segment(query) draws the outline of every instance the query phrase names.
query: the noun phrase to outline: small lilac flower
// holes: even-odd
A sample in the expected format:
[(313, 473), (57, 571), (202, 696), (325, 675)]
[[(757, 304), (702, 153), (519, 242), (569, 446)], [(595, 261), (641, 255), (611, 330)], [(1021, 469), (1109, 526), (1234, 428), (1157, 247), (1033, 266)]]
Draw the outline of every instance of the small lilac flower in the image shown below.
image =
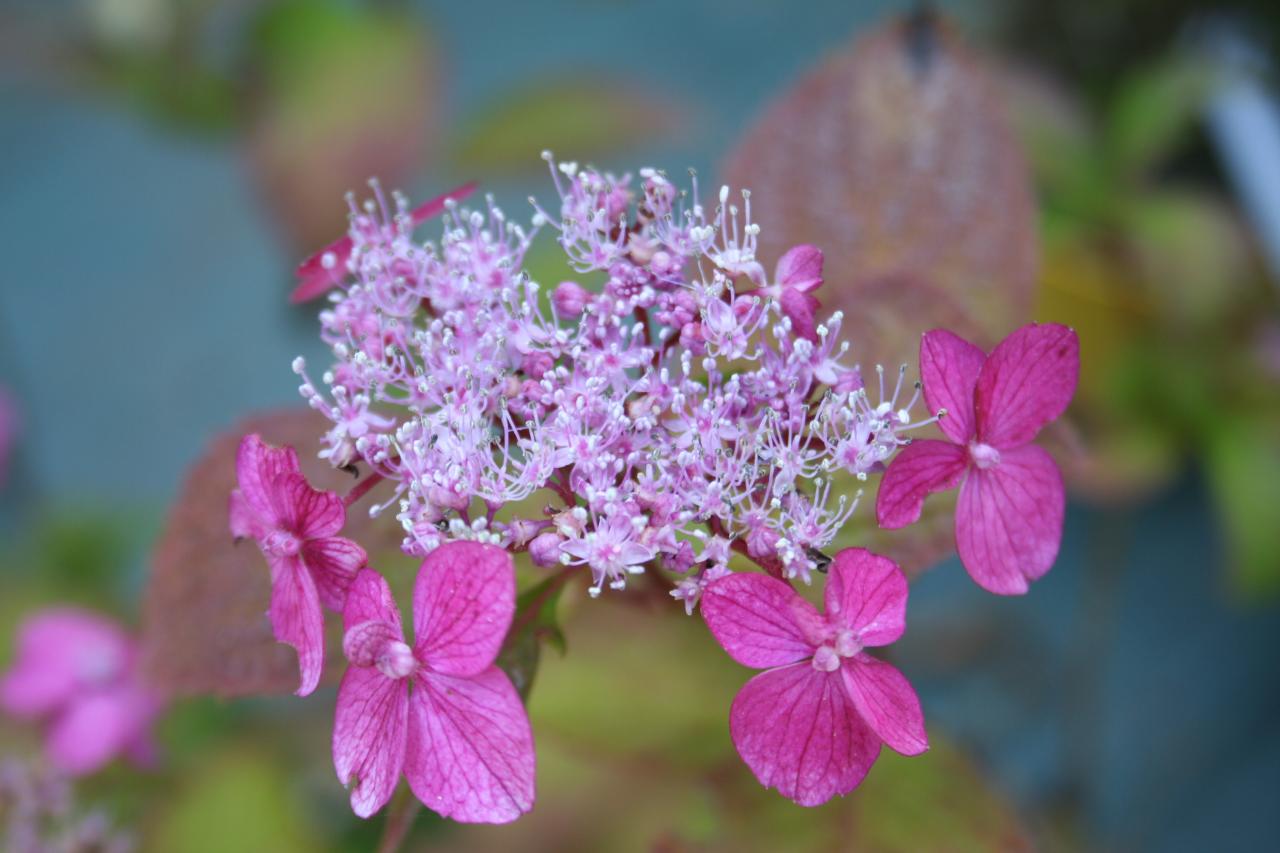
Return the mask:
[(349, 586), (357, 571), (367, 563), (365, 551), (354, 541), (338, 536), (345, 523), (345, 505), (335, 493), (314, 490), (301, 472), (294, 449), (268, 446), (257, 434), (244, 436), (237, 455), (238, 488), (231, 495), (229, 512), (232, 535), (255, 538), (271, 569), (272, 590), (269, 614), (276, 639), (298, 650), (301, 683), (296, 695), (307, 696), (317, 687), (323, 667), (323, 605), (341, 613)]
[(931, 408), (947, 412), (938, 424), (948, 440), (918, 440), (903, 449), (888, 466), (877, 495), (877, 519), (882, 527), (899, 528), (918, 521), (927, 494), (960, 486), (955, 526), (956, 547), (968, 573), (981, 587), (1001, 595), (1022, 594), (1054, 564), (1060, 543), (1064, 513), (1064, 488), (1061, 474), (1049, 453), (1030, 443), (1042, 428), (1064, 412), (1074, 393), (1079, 371), (1078, 339), (1073, 329), (1057, 324), (1029, 325), (1013, 332), (989, 354), (944, 329), (927, 332), (921, 341), (920, 361), (926, 401)]
[[(295, 273), (299, 281), (290, 298), (293, 303), (306, 302), (321, 296), (338, 285), (347, 272), (347, 264), (355, 243), (350, 233), (311, 255), (299, 265)], [(409, 215), (413, 226), (419, 225), (444, 211), (447, 201), (464, 199), (474, 191), (477, 185), (473, 182), (465, 184), (426, 202), (411, 211)], [(383, 227), (389, 227), (389, 223), (379, 224), (370, 216), (352, 215), (352, 228), (363, 232)]]
[(0, 678), (0, 710), (17, 718), (42, 720), (47, 723), (46, 748), (51, 762), (63, 773), (77, 776), (95, 772), (118, 755), (126, 755), (138, 763), (149, 764), (155, 754), (150, 728), (164, 705), (158, 693), (143, 682), (139, 672), (137, 644), (117, 624), (97, 614), (76, 608), (64, 607), (42, 611), (29, 617), (19, 628), (14, 666)]
[(712, 633), (733, 659), (746, 666), (766, 670), (752, 678), (735, 697), (730, 714), (731, 736), (740, 755), (762, 784), (805, 806), (816, 806), (856, 788), (877, 758), (882, 742), (905, 756), (927, 751), (928, 742), (918, 698), (901, 671), (863, 651), (894, 642), (903, 632), (908, 589), (905, 577), (893, 561), (860, 548), (842, 550), (831, 564), (824, 594), (826, 614), (821, 614), (784, 582), (765, 575), (737, 573), (711, 583), (702, 596), (702, 613)]
[(344, 652), (351, 663), (339, 688), (333, 737), (333, 757), (339, 781), (350, 786), (351, 806), (357, 815), (368, 818), (388, 802), (402, 773), (419, 800), (438, 814), (462, 822), (507, 823), (533, 808), (535, 747), (526, 711), (509, 678), (494, 663), (516, 609), (514, 568), (511, 556), (501, 548), (470, 542), (453, 542), (437, 548), (423, 562), (414, 587), (414, 645), (406, 642), (397, 608), (385, 579), (370, 569), (361, 570), (352, 586), (344, 613)]

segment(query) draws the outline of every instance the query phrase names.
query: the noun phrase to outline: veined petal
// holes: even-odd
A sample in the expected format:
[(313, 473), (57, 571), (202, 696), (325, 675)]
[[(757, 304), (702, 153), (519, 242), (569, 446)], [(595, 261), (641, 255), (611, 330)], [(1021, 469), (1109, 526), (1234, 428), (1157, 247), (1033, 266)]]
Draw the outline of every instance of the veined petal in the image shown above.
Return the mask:
[(370, 622), (382, 622), (391, 626), (397, 639), (403, 639), (403, 631), (399, 609), (385, 579), (373, 569), (365, 568), (358, 572), (348, 591), (343, 612), (344, 630), (349, 630), (359, 624)]
[(500, 547), (468, 541), (453, 541), (440, 546), (430, 553), (423, 562), (415, 583), (414, 600), (415, 653), (434, 671), (454, 675), (472, 675), (485, 670), (493, 663), (510, 626), (515, 606), (514, 564), (509, 553)]
[(319, 682), (323, 667), (324, 646), (323, 631), (323, 614), (316, 587), (310, 573), (297, 557), (272, 559), (272, 590), (269, 614), (276, 640), (294, 647), (298, 654), (301, 683), (295, 695), (305, 696), (314, 691)]
[(1073, 329), (1059, 324), (1030, 324), (1015, 331), (995, 348), (983, 366), (975, 391), (977, 436), (980, 441), (1002, 450), (1024, 444), (1034, 439), (1041, 428), (1062, 414), (1070, 402), (1076, 388), (1079, 371), (1079, 341)]
[(411, 217), (414, 224), (419, 225), (443, 212), (449, 201), (461, 201), (473, 193), (478, 188), (478, 182), (470, 181), (423, 203), (411, 211)]
[(242, 439), (238, 449), (236, 462), (238, 486), (244, 501), (263, 521), (273, 524), (277, 518), (271, 495), (273, 483), (277, 477), (287, 473), (298, 473), (300, 469), (295, 451), (290, 447), (273, 447), (264, 443), (257, 434), (249, 434)]
[(239, 489), (234, 489), (230, 494), (228, 504), (228, 516), (230, 532), (235, 539), (247, 538), (260, 539), (266, 532), (261, 520), (255, 510), (248, 504), (247, 500)]
[(828, 621), (851, 630), (860, 646), (882, 646), (893, 642), (901, 636), (905, 627), (905, 612), (908, 594), (907, 581), (898, 565), (890, 559), (861, 548), (847, 548), (838, 553), (830, 566), (824, 596), (824, 603)]
[(305, 541), (302, 548), (302, 556), (313, 576), (321, 602), (328, 608), (337, 612), (343, 611), (348, 591), (358, 571), (367, 565), (367, 555), (363, 548), (352, 540), (341, 537), (327, 537)]
[(734, 572), (707, 585), (701, 600), (701, 611), (710, 630), (728, 654), (740, 664), (755, 668), (765, 668), (785, 665), (811, 657), (825, 632), (825, 623), (814, 607), (785, 582), (766, 575)]
[(409, 685), (407, 681), (388, 678), (375, 668), (349, 666), (338, 690), (332, 745), (335, 770), (341, 783), (350, 787), (350, 800), (353, 811), (363, 819), (379, 811), (392, 796), (404, 765), (409, 701)]
[(740, 755), (765, 788), (773, 788), (802, 806), (816, 806), (856, 788), (879, 755), (880, 741), (858, 714), (844, 686), (840, 672), (821, 672), (806, 661), (757, 674), (741, 689), (732, 705), (730, 719), (731, 736)]
[(345, 522), (345, 507), (341, 498), (331, 492), (324, 492), (313, 488), (301, 473), (289, 472), (279, 476), (272, 482), (270, 494), (274, 511), (282, 526), (302, 538), (307, 539), (332, 537), (341, 530)]
[(947, 330), (935, 328), (923, 336), (920, 349), (920, 367), (924, 396), (932, 415), (944, 408), (948, 413), (939, 422), (939, 426), (945, 435), (958, 444), (966, 445), (975, 433), (973, 392), (986, 356), (982, 350)]
[(846, 688), (859, 714), (884, 743), (903, 755), (917, 755), (927, 750), (929, 746), (919, 699), (904, 675), (894, 667), (865, 653), (860, 653), (840, 667)]
[(823, 282), (823, 252), (813, 245), (801, 244), (791, 248), (779, 259), (775, 272), (775, 281), (787, 288), (803, 293), (807, 293), (820, 287)]
[(447, 818), (470, 823), (507, 823), (531, 809), (535, 798), (535, 755), (532, 735), (525, 709), (506, 674), (492, 665), (473, 677), (455, 677), (427, 671), (417, 675), (411, 697), (405, 774), (415, 795), (429, 808)]
[(1064, 488), (1060, 472), (1048, 453), (1034, 444), (1001, 452), (1001, 462), (990, 469), (974, 469), (961, 488), (956, 517), (956, 543), (961, 560), (971, 577), (982, 587), (997, 594), (1022, 594), (1028, 590), (1028, 582), (1045, 574), (1055, 561), (1060, 544), (1064, 513)]
[(962, 479), (969, 463), (965, 448), (947, 442), (927, 439), (917, 439), (899, 451), (891, 461), (879, 485), (876, 500), (877, 523), (883, 528), (896, 529), (912, 524), (919, 520), (925, 499), (929, 494), (954, 488)]
[(818, 340), (816, 328), (816, 315), (820, 305), (819, 300), (810, 294), (796, 289), (784, 288), (779, 301), (783, 313), (791, 320), (793, 332), (799, 336), (814, 342)]

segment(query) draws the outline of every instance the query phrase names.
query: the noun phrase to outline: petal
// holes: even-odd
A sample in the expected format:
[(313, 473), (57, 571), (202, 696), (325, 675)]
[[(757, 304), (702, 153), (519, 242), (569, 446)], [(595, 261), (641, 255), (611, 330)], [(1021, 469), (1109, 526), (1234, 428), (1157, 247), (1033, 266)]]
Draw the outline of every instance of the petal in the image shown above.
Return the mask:
[(908, 588), (905, 576), (893, 560), (860, 548), (847, 548), (838, 553), (830, 567), (824, 597), (827, 619), (853, 631), (859, 645), (866, 647), (887, 645), (898, 639), (904, 631)]
[(374, 569), (365, 568), (357, 573), (348, 591), (343, 612), (344, 629), (348, 630), (358, 624), (371, 621), (383, 622), (392, 625), (399, 636), (403, 637), (402, 625), (399, 610), (386, 580)]
[(345, 522), (345, 507), (341, 499), (335, 493), (322, 491), (312, 488), (304, 475), (296, 472), (288, 472), (277, 477), (271, 485), (270, 494), (275, 515), (286, 529), (305, 539), (332, 537), (341, 530)]
[(363, 548), (352, 540), (340, 537), (309, 539), (303, 544), (302, 555), (313, 576), (321, 602), (331, 610), (342, 613), (349, 588), (358, 571), (367, 565), (367, 555)]
[(310, 573), (298, 558), (284, 558), (272, 560), (272, 590), (269, 614), (276, 640), (294, 647), (298, 653), (301, 683), (295, 695), (305, 696), (314, 691), (319, 682), (323, 667), (323, 615), (316, 587)]
[(140, 728), (128, 690), (117, 688), (76, 698), (56, 720), (49, 730), (46, 744), (51, 762), (63, 772), (76, 777), (94, 772), (122, 753)]
[(802, 244), (792, 247), (779, 259), (775, 272), (775, 280), (786, 288), (806, 293), (816, 289), (823, 284), (823, 252), (815, 246)]
[(740, 755), (765, 788), (773, 788), (803, 806), (817, 806), (840, 794), (846, 794), (859, 784), (879, 755), (880, 741), (858, 714), (842, 682), (840, 672), (819, 672), (807, 661), (757, 674), (741, 689), (732, 705), (730, 719), (731, 736)]
[(840, 668), (846, 688), (859, 714), (884, 743), (903, 755), (917, 755), (927, 750), (929, 746), (919, 699), (904, 675), (893, 666), (861, 652)]
[(933, 415), (943, 408), (948, 412), (939, 422), (939, 426), (945, 435), (957, 444), (967, 444), (975, 432), (973, 392), (986, 356), (982, 350), (947, 330), (936, 329), (928, 332), (922, 338), (920, 350), (920, 366), (924, 397)]
[(133, 645), (128, 636), (114, 623), (91, 612), (75, 608), (57, 608), (38, 613), (25, 620), (17, 632), (15, 665), (0, 679), (0, 709), (17, 717), (36, 717), (49, 713), (73, 698), (84, 685), (114, 680), (127, 669), (133, 654)]
[(788, 288), (783, 290), (780, 300), (780, 304), (783, 314), (791, 320), (792, 331), (799, 336), (814, 342), (818, 340), (816, 328), (816, 314), (820, 306), (820, 302), (810, 294)]
[(895, 529), (912, 524), (919, 520), (925, 499), (929, 494), (954, 488), (961, 480), (968, 465), (968, 457), (964, 448), (944, 441), (923, 439), (917, 439), (899, 451), (891, 461), (879, 484), (876, 501), (877, 522), (882, 528)]
[(299, 465), (295, 451), (290, 447), (273, 447), (263, 442), (257, 434), (245, 435), (239, 446), (236, 464), (239, 489), (245, 502), (263, 520), (274, 524), (276, 517), (271, 496), (271, 484), (282, 474), (299, 472)]
[(1017, 330), (998, 345), (984, 364), (975, 391), (977, 433), (979, 440), (1000, 449), (1022, 445), (1032, 440), (1043, 426), (1062, 414), (1074, 395), (1079, 373), (1079, 341), (1073, 329), (1059, 324), (1030, 324)]
[(265, 535), (266, 530), (260, 518), (239, 489), (234, 489), (229, 496), (228, 509), (229, 528), (232, 535), (235, 539), (248, 538), (260, 539)]
[(487, 669), (493, 662), (510, 626), (515, 606), (515, 586), (514, 565), (510, 554), (500, 547), (475, 542), (455, 541), (443, 545), (431, 552), (423, 562), (415, 584), (414, 603), (415, 651), (420, 659), (435, 671), (452, 675), (472, 675)]
[(410, 212), (415, 227), (445, 211), (448, 201), (461, 201), (473, 193), (478, 188), (478, 182), (472, 181), (457, 187), (420, 205)]
[(332, 745), (335, 770), (341, 783), (350, 787), (350, 800), (353, 811), (362, 818), (367, 818), (382, 808), (393, 794), (404, 765), (409, 701), (408, 681), (388, 678), (375, 668), (352, 666), (347, 669), (338, 691)]
[(535, 756), (533, 740), (525, 708), (506, 674), (492, 665), (477, 675), (463, 678), (425, 672), (417, 676), (410, 699), (410, 715), (405, 774), (415, 795), (429, 808), (443, 816), (462, 822), (507, 823), (531, 809), (535, 798)]
[(703, 616), (711, 632), (729, 655), (740, 664), (755, 668), (765, 668), (785, 665), (811, 657), (825, 632), (825, 622), (810, 603), (797, 594), (789, 584), (776, 578), (760, 574), (734, 573), (714, 581), (704, 590), (701, 606)]
[(982, 587), (997, 594), (1022, 594), (1028, 590), (1028, 581), (1042, 576), (1054, 564), (1060, 543), (1064, 512), (1064, 488), (1060, 472), (1048, 453), (1035, 445), (1027, 445), (1016, 449), (1001, 451), (1001, 463), (987, 470), (974, 469), (961, 488), (956, 518), (956, 543), (961, 560), (971, 577)]
[[(354, 246), (350, 236), (344, 236), (314, 253), (303, 261), (296, 269), (295, 274), (300, 281), (290, 295), (290, 303), (297, 304), (308, 301), (323, 295), (338, 285), (346, 271), (346, 263)], [(324, 264), (325, 255), (332, 255), (333, 266), (327, 269)]]

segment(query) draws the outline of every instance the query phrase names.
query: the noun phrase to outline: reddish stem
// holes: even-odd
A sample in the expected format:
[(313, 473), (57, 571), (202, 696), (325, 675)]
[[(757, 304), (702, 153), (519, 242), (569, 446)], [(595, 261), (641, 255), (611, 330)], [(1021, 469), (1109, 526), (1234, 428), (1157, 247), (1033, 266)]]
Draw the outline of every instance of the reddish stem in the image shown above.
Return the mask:
[(349, 507), (362, 497), (375, 486), (384, 479), (383, 475), (377, 472), (371, 472), (366, 478), (356, 483), (343, 499), (344, 506)]

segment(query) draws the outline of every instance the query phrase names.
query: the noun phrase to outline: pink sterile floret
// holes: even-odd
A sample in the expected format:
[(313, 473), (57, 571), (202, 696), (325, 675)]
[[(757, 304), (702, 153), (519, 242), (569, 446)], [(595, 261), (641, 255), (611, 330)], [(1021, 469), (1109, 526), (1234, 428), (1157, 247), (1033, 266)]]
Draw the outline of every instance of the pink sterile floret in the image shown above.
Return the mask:
[(411, 646), (404, 636), (400, 616), (385, 579), (370, 569), (361, 570), (352, 586), (344, 613), (344, 651), (350, 664), (339, 689), (333, 738), (334, 765), (341, 783), (350, 786), (351, 805), (355, 813), (365, 818), (383, 808), (403, 773), (416, 797), (440, 815), (464, 822), (506, 823), (533, 808), (535, 748), (529, 723), (522, 701), (508, 677), (494, 663), (516, 609), (514, 568), (511, 556), (498, 546), (456, 540), (438, 547), (423, 562), (415, 584), (413, 603), (415, 641)]
[(301, 682), (297, 695), (309, 695), (318, 684), (323, 667), (324, 650), (322, 605), (341, 613), (350, 584), (357, 571), (367, 563), (366, 553), (357, 543), (337, 535), (345, 525), (345, 505), (336, 494), (313, 489), (300, 470), (295, 451), (289, 447), (278, 448), (267, 445), (255, 434), (243, 438), (236, 459), (239, 488), (231, 493), (229, 511), (231, 532), (234, 536), (255, 538), (271, 569), (272, 588), (269, 615), (277, 641), (293, 646), (298, 652)]
[(731, 735), (740, 755), (762, 783), (804, 806), (819, 805), (858, 786), (878, 756), (882, 742), (904, 755), (917, 755), (929, 747), (918, 697), (904, 676), (894, 667), (866, 653), (865, 649), (890, 644), (903, 634), (908, 591), (905, 577), (893, 561), (860, 548), (842, 550), (831, 564), (824, 594), (824, 615), (786, 583), (767, 575), (736, 573), (712, 582), (702, 596), (702, 613), (712, 633), (733, 659), (746, 666), (766, 670), (752, 678), (735, 697), (730, 714)]
[(933, 410), (946, 409), (939, 425), (947, 440), (917, 440), (900, 450), (883, 477), (877, 498), (877, 517), (881, 527), (899, 528), (918, 521), (927, 494), (960, 486), (955, 525), (956, 546), (966, 570), (981, 587), (998, 594), (1025, 594), (1030, 581), (1040, 577), (1052, 567), (1059, 549), (1064, 515), (1064, 488), (1061, 474), (1048, 452), (1030, 443), (1044, 426), (1062, 414), (1074, 394), (1079, 372), (1079, 344), (1074, 330), (1058, 324), (1032, 324), (1015, 331), (988, 354), (946, 330), (931, 330), (921, 339), (920, 362), (926, 401)]
[(118, 625), (94, 613), (69, 606), (42, 611), (25, 620), (18, 632), (16, 659), (12, 668), (0, 678), (0, 710), (17, 718), (47, 720), (46, 747), (51, 762), (61, 771), (75, 776), (94, 772), (121, 753), (140, 763), (149, 763), (154, 753), (150, 727), (164, 704), (156, 691), (142, 681), (138, 669), (136, 643)]

